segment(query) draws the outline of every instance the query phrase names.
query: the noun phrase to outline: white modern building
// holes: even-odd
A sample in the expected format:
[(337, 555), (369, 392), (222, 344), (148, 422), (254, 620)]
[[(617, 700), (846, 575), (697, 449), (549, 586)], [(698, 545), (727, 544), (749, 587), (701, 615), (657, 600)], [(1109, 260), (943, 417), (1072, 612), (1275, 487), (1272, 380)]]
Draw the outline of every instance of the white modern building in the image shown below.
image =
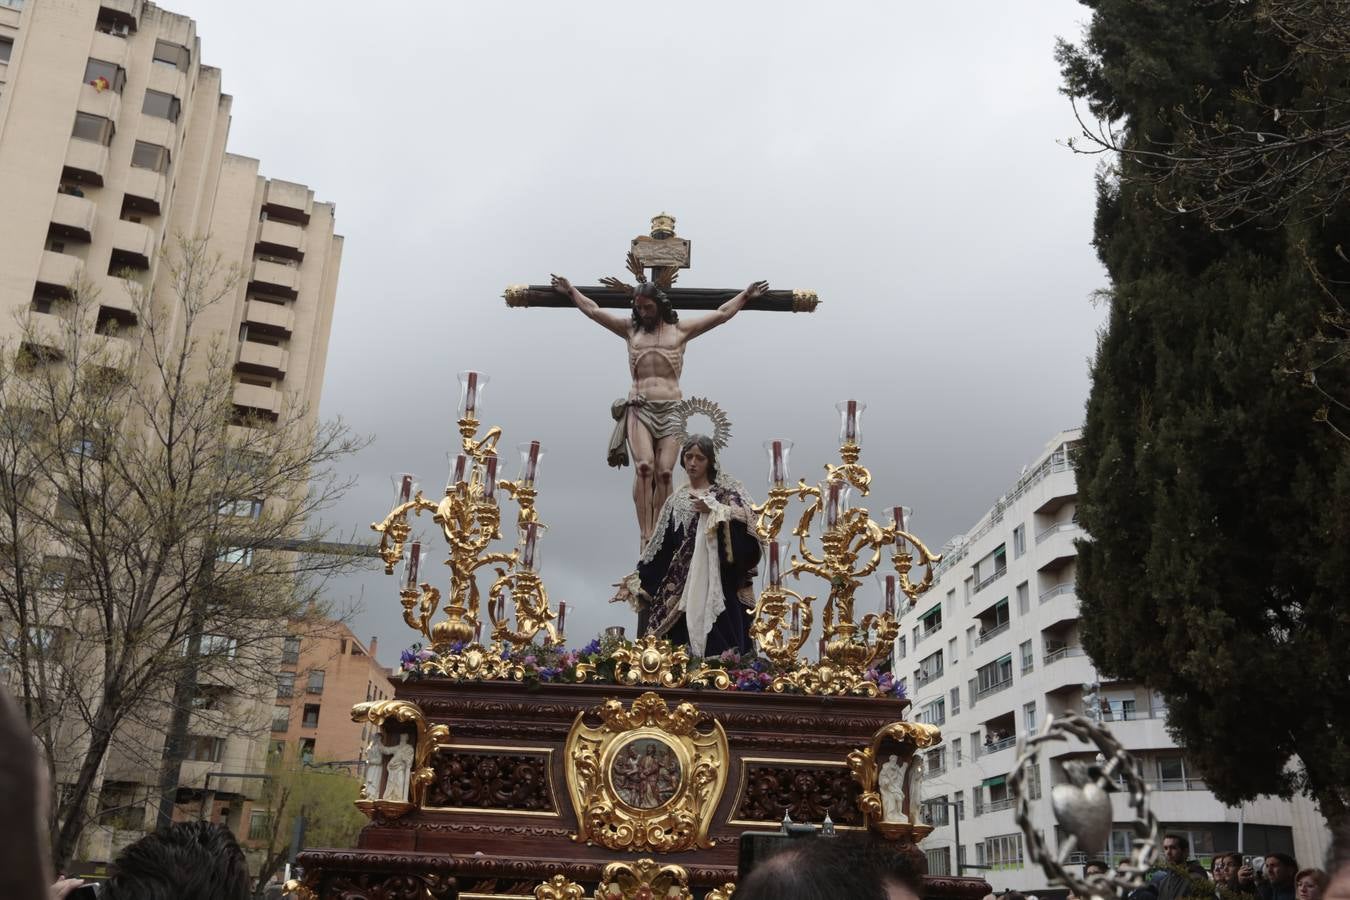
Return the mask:
[[(952, 873), (958, 857), (967, 874), (983, 874), (995, 889), (1045, 891), (1047, 877), (1027, 859), (1007, 785), (1017, 753), (1017, 738), (1033, 734), (1051, 715), (1084, 711), (1084, 695), (1096, 689), (1101, 720), (1141, 763), (1152, 788), (1152, 807), (1166, 831), (1189, 834), (1193, 854), (1206, 863), (1215, 851), (1241, 849), (1246, 853), (1290, 852), (1304, 865), (1321, 865), (1329, 841), (1325, 825), (1311, 801), (1263, 799), (1236, 809), (1214, 799), (1165, 729), (1165, 709), (1160, 698), (1141, 686), (1102, 678), (1080, 646), (1079, 603), (1075, 593), (1076, 539), (1088, 537), (1076, 522), (1076, 487), (1072, 450), (1082, 433), (1077, 429), (1058, 433), (1012, 487), (967, 534), (948, 542), (935, 585), (902, 620), (895, 671), (904, 678), (912, 703), (911, 718), (941, 726), (944, 742), (926, 754), (921, 795), (927, 820), (938, 827), (924, 842), (932, 874)], [(1026, 773), (1034, 818), (1052, 844), (1056, 838), (1049, 788), (1067, 779), (1061, 764), (1071, 759), (1093, 761), (1097, 748), (1077, 742), (1054, 743), (1043, 751), (1039, 767)], [(1105, 856), (1113, 862), (1129, 851), (1131, 813), (1123, 793), (1112, 796), (1117, 826)]]

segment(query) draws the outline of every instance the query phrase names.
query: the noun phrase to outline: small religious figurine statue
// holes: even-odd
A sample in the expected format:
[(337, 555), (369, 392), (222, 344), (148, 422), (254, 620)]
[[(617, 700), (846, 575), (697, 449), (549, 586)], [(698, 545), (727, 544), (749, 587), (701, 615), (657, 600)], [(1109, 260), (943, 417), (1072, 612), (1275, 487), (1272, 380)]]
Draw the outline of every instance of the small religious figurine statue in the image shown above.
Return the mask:
[(363, 796), (370, 800), (375, 800), (380, 798), (381, 783), (384, 771), (384, 755), (381, 737), (378, 730), (368, 745), (365, 755), (365, 763)]
[(389, 757), (387, 767), (388, 775), (384, 791), (381, 799), (402, 802), (408, 801), (411, 770), (414, 758), (414, 747), (408, 743), (408, 734), (400, 734), (398, 744), (391, 748), (385, 747), (381, 751)]
[(904, 798), (905, 782), (904, 771), (898, 762), (897, 755), (892, 754), (880, 770), (878, 780), (878, 788), (883, 803), (883, 822), (908, 824), (909, 820), (904, 810)]
[(682, 426), (676, 411), (682, 399), (680, 381), (685, 347), (690, 340), (728, 321), (750, 302), (768, 291), (767, 281), (755, 281), (710, 314), (682, 322), (663, 291), (653, 282), (644, 282), (634, 288), (632, 315), (626, 318), (604, 310), (560, 276), (552, 275), (553, 290), (569, 298), (585, 315), (627, 341), (631, 383), (627, 398), (614, 403), (611, 412), (617, 423), (609, 445), (608, 461), (613, 468), (627, 465), (631, 456), (635, 469), (633, 493), (642, 546), (646, 545), (655, 531), (657, 517), (672, 489), (672, 479)]
[(628, 600), (638, 608), (640, 621), (647, 623), (645, 633), (668, 639), (674, 644), (687, 644), (695, 657), (713, 656), (729, 649), (744, 653), (753, 648), (749, 632), (750, 612), (755, 602), (752, 585), (762, 548), (752, 529), (751, 498), (742, 484), (718, 472), (714, 442), (706, 436), (696, 435), (685, 440), (679, 456), (689, 480), (665, 501), (634, 573), (624, 579), (614, 600)]

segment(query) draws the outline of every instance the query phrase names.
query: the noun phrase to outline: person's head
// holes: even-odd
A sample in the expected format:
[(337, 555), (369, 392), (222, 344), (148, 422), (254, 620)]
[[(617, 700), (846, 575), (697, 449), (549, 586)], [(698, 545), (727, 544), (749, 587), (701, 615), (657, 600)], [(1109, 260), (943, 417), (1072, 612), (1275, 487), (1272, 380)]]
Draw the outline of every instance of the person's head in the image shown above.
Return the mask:
[(33, 900), (45, 899), (51, 879), (46, 842), (46, 792), (40, 788), (46, 779), (39, 777), (39, 758), (34, 748), (32, 733), (24, 717), (7, 692), (0, 688), (0, 796), (7, 798), (6, 807), (13, 814), (5, 816), (5, 825), (0, 828), (0, 897)]
[(1211, 867), (1211, 875), (1215, 883), (1226, 886), (1232, 886), (1236, 884), (1239, 869), (1243, 866), (1243, 856), (1235, 851), (1227, 851), (1216, 854), (1213, 859)]
[(1084, 862), (1083, 872), (1085, 878), (1089, 878), (1095, 875), (1105, 875), (1109, 873), (1109, 865), (1105, 861), (1098, 859), (1092, 859)]
[(632, 320), (635, 328), (646, 331), (654, 331), (660, 323), (673, 324), (678, 323), (678, 314), (674, 309), (668, 297), (652, 282), (644, 282), (636, 286), (633, 297)]
[(1295, 877), (1295, 894), (1296, 900), (1320, 900), (1327, 887), (1329, 879), (1327, 873), (1317, 868), (1306, 868), (1299, 871)]
[(1166, 862), (1171, 865), (1183, 865), (1189, 857), (1189, 842), (1186, 837), (1174, 834), (1168, 834), (1163, 838), (1162, 849)]
[(718, 476), (715, 446), (711, 438), (704, 435), (692, 435), (686, 439), (681, 449), (680, 463), (691, 482), (715, 482)]
[(855, 900), (918, 900), (923, 890), (921, 877), (907, 857), (897, 853), (895, 846), (867, 835), (843, 835), (832, 838), (820, 837), (799, 839), (754, 868), (737, 887), (735, 900), (834, 900), (845, 897)]
[(174, 823), (144, 837), (124, 849), (112, 864), (110, 876), (103, 886), (100, 900), (246, 900), (250, 894), (250, 879), (244, 855), (233, 835), (224, 826), (198, 821)]
[(1299, 867), (1293, 857), (1284, 853), (1271, 853), (1266, 856), (1263, 870), (1265, 877), (1271, 884), (1283, 886), (1292, 885)]

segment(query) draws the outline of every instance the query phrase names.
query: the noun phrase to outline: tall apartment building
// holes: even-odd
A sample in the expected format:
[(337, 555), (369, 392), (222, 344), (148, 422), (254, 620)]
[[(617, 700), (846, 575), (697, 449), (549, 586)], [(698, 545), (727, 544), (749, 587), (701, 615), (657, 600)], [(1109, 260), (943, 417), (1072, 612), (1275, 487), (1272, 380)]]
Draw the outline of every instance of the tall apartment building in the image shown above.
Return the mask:
[(370, 736), (370, 726), (352, 722), (350, 712), (355, 703), (392, 698), (391, 670), (381, 667), (375, 657), (377, 642), (373, 637), (368, 647), (362, 644), (344, 623), (333, 621), (317, 626), (303, 622), (285, 641), (277, 675), (276, 705), (272, 709), (272, 752), (316, 764), (348, 764), (355, 772)]
[[(1100, 719), (1140, 762), (1152, 787), (1152, 807), (1166, 831), (1189, 834), (1193, 854), (1207, 863), (1213, 852), (1237, 849), (1240, 822), (1245, 853), (1289, 852), (1308, 865), (1320, 864), (1328, 844), (1325, 824), (1310, 801), (1262, 799), (1234, 809), (1216, 801), (1165, 729), (1166, 710), (1160, 698), (1140, 685), (1108, 680), (1097, 672), (1081, 646), (1079, 606), (1075, 591), (1076, 539), (1087, 537), (1076, 521), (1076, 487), (1071, 450), (1082, 434), (1075, 429), (1057, 434), (1004, 497), (965, 535), (948, 542), (934, 587), (902, 621), (894, 671), (905, 678), (915, 720), (940, 725), (944, 742), (924, 755), (921, 797), (925, 818), (937, 828), (923, 843), (932, 873), (952, 873), (957, 860), (988, 879), (996, 890), (1044, 891), (1046, 876), (1027, 859), (1007, 783), (1015, 761), (1017, 737), (1033, 735), (1050, 715), (1085, 711), (1083, 698), (1095, 688)], [(1050, 800), (1050, 787), (1067, 780), (1061, 764), (1074, 759), (1092, 762), (1096, 748), (1074, 742), (1054, 743), (1042, 751), (1039, 767), (1026, 773), (1032, 816), (1052, 843), (1057, 840)], [(1130, 850), (1132, 812), (1123, 793), (1112, 800), (1117, 826), (1103, 855), (1113, 863)], [(955, 847), (958, 815), (961, 846)]]
[[(156, 292), (169, 289), (162, 251), (172, 252), (174, 235), (211, 236), (214, 250), (242, 273), (233, 295), (206, 314), (208, 328), (235, 349), (233, 400), (239, 411), (275, 418), (287, 404), (302, 404), (314, 415), (319, 403), (343, 244), (334, 231), (334, 208), (301, 184), (262, 177), (257, 160), (225, 153), (232, 99), (222, 92), (221, 71), (203, 64), (194, 22), (143, 0), (0, 0), (0, 341), (20, 334), (19, 313), (31, 312), (30, 342), (62, 332), (57, 321), (69, 286), (82, 279), (98, 291), (97, 317), (83, 324), (122, 359), (131, 378), (137, 377), (137, 313), (128, 279)], [(249, 801), (259, 794), (260, 781), (235, 776), (261, 773), (265, 766), (272, 700), (231, 691), (227, 681), (204, 686), (200, 712), (193, 714), (188, 762), (183, 766), (182, 814), (196, 816), (200, 804), (211, 803), (204, 813), (238, 826), (247, 819)], [(84, 857), (102, 861), (153, 820), (156, 771), (144, 763), (162, 747), (162, 734), (138, 734), (116, 740), (103, 772), (100, 808), (111, 812), (87, 832)]]

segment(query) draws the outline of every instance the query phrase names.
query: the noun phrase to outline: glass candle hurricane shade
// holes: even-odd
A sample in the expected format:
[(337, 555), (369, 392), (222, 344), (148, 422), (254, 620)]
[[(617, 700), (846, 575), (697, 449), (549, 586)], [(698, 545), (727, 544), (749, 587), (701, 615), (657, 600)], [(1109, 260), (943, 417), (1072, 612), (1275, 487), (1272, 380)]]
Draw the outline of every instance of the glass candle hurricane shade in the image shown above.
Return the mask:
[(481, 419), (482, 412), (481, 407), (483, 389), (491, 379), (483, 372), (468, 370), (458, 373), (460, 388), (459, 401), (457, 409), (458, 418), (463, 419), (468, 418)]
[(417, 489), (416, 476), (410, 473), (401, 473), (393, 478), (396, 496), (395, 501), (396, 506), (409, 502), (415, 494)]
[(852, 400), (847, 400), (836, 403), (836, 409), (840, 412), (841, 420), (839, 439), (842, 444), (850, 444), (861, 447), (862, 439), (862, 428), (861, 421), (863, 412), (866, 408), (866, 404), (860, 401)]
[(786, 487), (790, 479), (790, 454), (794, 444), (790, 440), (780, 440), (765, 441), (763, 445), (768, 457), (768, 479), (770, 488), (779, 488)]
[(530, 522), (520, 527), (520, 568), (524, 571), (538, 573), (541, 561), (539, 545), (546, 531), (546, 526), (537, 522)]

